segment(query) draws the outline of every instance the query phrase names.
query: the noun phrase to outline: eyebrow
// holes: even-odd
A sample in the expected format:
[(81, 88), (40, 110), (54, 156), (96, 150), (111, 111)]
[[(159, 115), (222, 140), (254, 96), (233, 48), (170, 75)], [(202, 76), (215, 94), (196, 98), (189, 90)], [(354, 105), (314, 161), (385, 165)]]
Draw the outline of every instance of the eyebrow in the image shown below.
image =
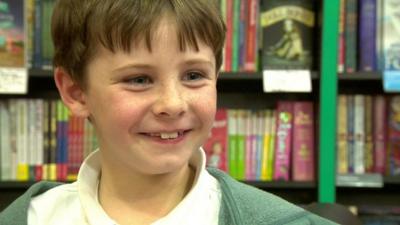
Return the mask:
[[(122, 71), (128, 69), (152, 69), (156, 66), (150, 65), (152, 64), (140, 63), (129, 63), (113, 70), (112, 72), (117, 72)], [(190, 59), (182, 62), (181, 65), (190, 65), (188, 66), (199, 64), (208, 65), (206, 66), (212, 67), (214, 66), (212, 62), (208, 60), (200, 59)]]
[(212, 62), (208, 60), (200, 59), (189, 59), (191, 60), (187, 60), (182, 63), (182, 64), (187, 65), (189, 65), (204, 64), (209, 66), (212, 67), (214, 66)]

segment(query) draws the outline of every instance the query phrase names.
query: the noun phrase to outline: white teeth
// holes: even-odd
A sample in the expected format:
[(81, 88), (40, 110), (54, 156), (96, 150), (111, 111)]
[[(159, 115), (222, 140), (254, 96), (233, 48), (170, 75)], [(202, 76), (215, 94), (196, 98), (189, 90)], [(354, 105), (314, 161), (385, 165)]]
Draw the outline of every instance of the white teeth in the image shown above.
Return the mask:
[(161, 140), (162, 139), (172, 139), (177, 138), (179, 134), (177, 133), (179, 132), (175, 132), (173, 133), (160, 133)]

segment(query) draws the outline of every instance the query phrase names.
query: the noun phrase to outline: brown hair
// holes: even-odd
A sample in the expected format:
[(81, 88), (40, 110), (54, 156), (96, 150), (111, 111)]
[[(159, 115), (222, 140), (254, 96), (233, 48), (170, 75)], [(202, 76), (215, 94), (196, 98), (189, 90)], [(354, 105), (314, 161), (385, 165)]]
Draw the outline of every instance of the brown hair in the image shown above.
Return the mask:
[(96, 52), (96, 48), (100, 44), (110, 51), (121, 50), (129, 52), (132, 44), (144, 40), (147, 48), (151, 51), (151, 36), (159, 21), (167, 14), (172, 16), (176, 22), (180, 50), (183, 51), (189, 46), (198, 50), (198, 40), (202, 41), (212, 49), (216, 58), (216, 67), (218, 71), (222, 63), (222, 51), (225, 39), (226, 28), (224, 22), (219, 13), (217, 0), (59, 0), (54, 8), (51, 31), (55, 48), (54, 65), (62, 67), (71, 75), (73, 80), (85, 87), (85, 70), (87, 65)]

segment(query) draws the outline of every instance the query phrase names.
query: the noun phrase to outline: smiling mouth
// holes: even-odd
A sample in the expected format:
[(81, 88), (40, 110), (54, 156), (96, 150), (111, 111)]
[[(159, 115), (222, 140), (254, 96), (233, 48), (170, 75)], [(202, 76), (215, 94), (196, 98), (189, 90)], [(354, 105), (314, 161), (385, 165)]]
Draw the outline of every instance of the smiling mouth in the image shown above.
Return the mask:
[(160, 140), (171, 140), (178, 139), (183, 136), (188, 132), (191, 130), (184, 130), (186, 131), (169, 132), (151, 133), (139, 133), (141, 134), (152, 138), (156, 138)]

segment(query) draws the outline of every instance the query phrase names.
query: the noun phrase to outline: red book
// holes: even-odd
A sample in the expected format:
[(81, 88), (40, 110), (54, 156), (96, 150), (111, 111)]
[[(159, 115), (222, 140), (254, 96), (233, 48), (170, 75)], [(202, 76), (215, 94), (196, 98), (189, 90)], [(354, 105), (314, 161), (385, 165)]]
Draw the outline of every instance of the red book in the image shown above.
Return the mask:
[(245, 59), (244, 70), (247, 71), (256, 71), (257, 51), (258, 48), (257, 43), (257, 34), (258, 14), (259, 6), (258, 4), (259, 0), (248, 0), (247, 2), (248, 6), (247, 7), (248, 11), (247, 26), (246, 38), (245, 40), (247, 41), (245, 55), (246, 53)]
[(373, 115), (373, 127), (374, 127), (373, 131), (374, 153), (374, 172), (379, 173), (383, 175), (385, 174), (386, 156), (386, 120), (387, 122), (386, 113), (386, 101), (384, 95), (379, 95), (374, 97), (373, 110), (374, 110)]
[(313, 102), (295, 102), (293, 108), (294, 115), (293, 128), (293, 145), (292, 151), (293, 155), (292, 168), (292, 179), (295, 181), (313, 181), (315, 178), (315, 162), (314, 157), (315, 153), (314, 140), (314, 123)]
[(293, 102), (287, 101), (278, 102), (277, 111), (277, 117), (276, 121), (277, 121), (275, 141), (275, 152), (274, 175), (274, 180), (283, 180), (288, 181), (290, 173), (289, 174), (290, 169), (291, 151), (292, 131), (293, 121)]
[(227, 150), (227, 109), (218, 109), (216, 114), (214, 123), (211, 131), (209, 137), (203, 147), (206, 153), (207, 159), (207, 166), (215, 167), (227, 172), (226, 158)]
[(226, 0), (226, 15), (225, 19), (227, 31), (226, 32), (225, 52), (224, 63), (225, 67), (223, 71), (228, 72), (232, 71), (232, 58), (233, 54), (232, 50), (233, 46), (233, 0)]

